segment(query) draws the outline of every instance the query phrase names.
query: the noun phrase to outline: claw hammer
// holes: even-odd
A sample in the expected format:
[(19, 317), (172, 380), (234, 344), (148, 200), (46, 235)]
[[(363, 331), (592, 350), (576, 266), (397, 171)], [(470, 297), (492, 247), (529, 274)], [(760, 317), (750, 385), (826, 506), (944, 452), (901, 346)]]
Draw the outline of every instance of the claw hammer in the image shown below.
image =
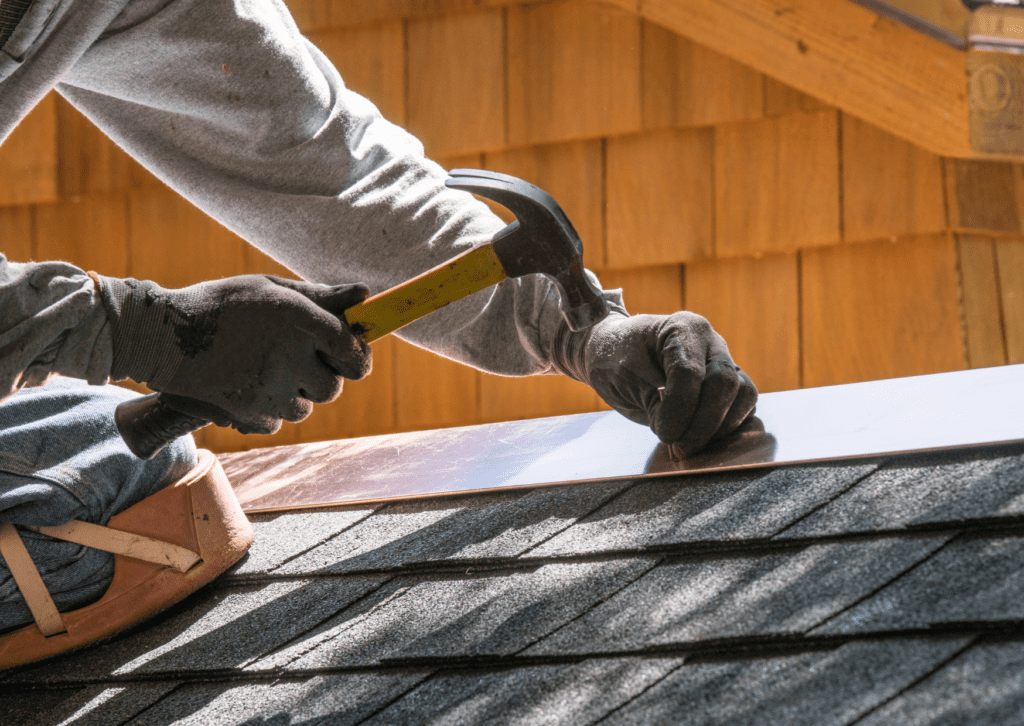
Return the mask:
[[(416, 277), (345, 310), (344, 315), (349, 325), (369, 344), (434, 311), (506, 279), (540, 273), (554, 280), (560, 293), (559, 308), (571, 331), (586, 329), (603, 319), (609, 311), (602, 293), (585, 275), (582, 260), (582, 242), (567, 216), (551, 196), (534, 185), (511, 176), (482, 170), (454, 169), (446, 183), (447, 187), (468, 191), (494, 201), (509, 209), (517, 219), (494, 235), (489, 242), (473, 248)], [(155, 393), (118, 404), (115, 411), (115, 423), (128, 448), (139, 458), (150, 459), (174, 439), (214, 422), (224, 427), (231, 424), (230, 414), (214, 405), (174, 394)]]

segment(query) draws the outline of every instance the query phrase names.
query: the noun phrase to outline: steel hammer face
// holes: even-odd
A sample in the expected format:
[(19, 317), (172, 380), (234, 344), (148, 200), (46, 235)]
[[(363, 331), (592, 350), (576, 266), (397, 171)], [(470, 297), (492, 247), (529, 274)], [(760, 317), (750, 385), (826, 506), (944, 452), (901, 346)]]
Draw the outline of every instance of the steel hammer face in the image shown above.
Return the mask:
[(587, 329), (607, 316), (609, 310), (602, 293), (585, 274), (582, 261), (583, 247), (578, 234), (562, 209), (550, 195), (534, 185), (509, 175), (474, 169), (454, 169), (446, 183), (448, 187), (468, 191), (501, 204), (515, 215), (516, 221), (499, 231), (493, 238), (491, 244), (507, 276), (511, 278), (532, 274), (543, 274), (555, 281), (560, 293), (560, 310), (571, 330), (576, 331)]

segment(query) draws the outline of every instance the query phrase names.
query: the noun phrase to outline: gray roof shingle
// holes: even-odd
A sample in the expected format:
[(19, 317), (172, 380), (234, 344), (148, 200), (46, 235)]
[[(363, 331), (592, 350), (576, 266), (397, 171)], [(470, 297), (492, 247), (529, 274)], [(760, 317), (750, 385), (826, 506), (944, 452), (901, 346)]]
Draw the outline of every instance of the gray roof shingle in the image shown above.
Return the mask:
[(569, 527), (591, 510), (580, 505), (595, 509), (628, 486), (628, 482), (586, 483), (586, 497), (581, 501), (581, 492), (570, 487), (493, 493), (485, 496), (463, 496), (394, 503), (378, 509), (372, 516), (274, 570), (275, 574), (336, 573), (372, 570), (392, 570), (399, 567), (442, 560), (483, 560), (515, 557)]
[(955, 540), (915, 568), (815, 631), (820, 634), (849, 633), (936, 627), (947, 623), (1024, 621), (1024, 537), (1016, 536), (976, 537)]
[(839, 466), (785, 468), (760, 474), (734, 473), (643, 481), (558, 536), (540, 546), (532, 555), (555, 556), (643, 548), (687, 542), (767, 539), (838, 496), (877, 468), (869, 463)]
[(802, 634), (857, 603), (925, 559), (948, 539), (942, 536), (813, 545), (794, 552), (707, 557), (688, 557), (682, 562), (660, 564), (636, 582), (569, 625), (526, 651), (526, 655), (541, 654), (638, 651), (654, 646), (769, 635)]
[(907, 726), (923, 726), (927, 724), (970, 724), (974, 726), (999, 726), (1024, 722), (1024, 642), (981, 643), (963, 653), (871, 714), (863, 722), (863, 726), (880, 726), (897, 723)]
[(139, 682), (114, 686), (97, 685), (56, 689), (28, 690), (17, 693), (9, 693), (2, 696), (3, 720), (5, 726), (39, 726), (45, 724), (74, 724), (78, 726), (103, 726), (126, 723), (177, 689), (181, 685), (173, 679), (150, 683)]
[(611, 726), (627, 724), (719, 724), (759, 726), (766, 724), (785, 724), (789, 726), (836, 726), (850, 724), (894, 696), (965, 647), (969, 638), (948, 640), (906, 639), (877, 642), (853, 642), (832, 650), (807, 652), (769, 657), (708, 661), (685, 664), (638, 698), (601, 723)]
[(348, 610), (310, 634), (321, 639), (311, 650), (306, 640), (256, 663), (254, 668), (313, 669), (330, 665), (363, 666), (391, 660), (450, 659), (513, 655), (582, 614), (646, 572), (655, 563), (651, 557), (591, 563), (554, 563), (524, 571), (470, 575), (429, 576), (406, 580), (396, 578), (360, 608)]
[(182, 687), (147, 711), (128, 722), (133, 726), (149, 726), (172, 723), (181, 726), (207, 726), (211, 724), (304, 724), (321, 723), (324, 718), (332, 726), (343, 726), (359, 724), (414, 688), (430, 675), (430, 671), (411, 671), (383, 673), (352, 673), (310, 677), (299, 681), (266, 683), (218, 684), (191, 683)]
[(995, 452), (979, 451), (975, 452), (954, 452), (924, 457), (906, 457), (906, 461), (894, 462), (862, 480), (841, 496), (811, 514), (785, 532), (783, 537), (818, 537), (836, 534), (902, 529), (948, 524), (960, 520), (966, 521), (1013, 517), (1024, 514), (1024, 457), (1016, 453), (1000, 456)]
[(549, 665), (481, 671), (455, 671), (439, 674), (366, 722), (375, 726), (430, 723), (439, 724), (545, 724), (592, 723), (636, 697), (682, 664), (682, 658), (620, 658), (563, 665)]
[(1024, 709), (1024, 574), (1024, 445), (737, 473), (667, 476), (254, 516), (258, 540), (247, 559), (215, 583), (144, 626), (107, 643), (58, 660), (0, 674), (5, 723), (143, 724), (572, 723), (814, 724), (949, 723), (963, 716), (966, 702), (975, 723), (1016, 723)]

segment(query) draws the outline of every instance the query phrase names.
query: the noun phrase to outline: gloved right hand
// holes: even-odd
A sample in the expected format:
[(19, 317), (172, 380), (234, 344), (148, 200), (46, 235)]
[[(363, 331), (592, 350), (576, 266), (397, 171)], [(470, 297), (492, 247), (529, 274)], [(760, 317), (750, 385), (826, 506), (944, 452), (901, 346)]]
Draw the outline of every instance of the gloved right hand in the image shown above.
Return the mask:
[(571, 332), (563, 323), (553, 347), (553, 363), (556, 369), (594, 388), (602, 399), (630, 420), (650, 427), (659, 438), (685, 457), (694, 453), (713, 439), (733, 432), (753, 413), (758, 395), (754, 382), (733, 362), (725, 341), (702, 316), (683, 311), (670, 315), (646, 315), (626, 316), (614, 313), (585, 331)]
[(313, 404), (335, 400), (342, 390), (342, 377), (357, 380), (371, 372), (371, 349), (344, 320), (343, 311), (368, 297), (368, 287), (358, 284), (328, 286), (261, 275), (231, 277), (178, 289), (166, 289), (147, 281), (96, 276), (114, 334), (112, 380), (130, 378), (160, 392), (176, 394), (204, 404), (189, 412), (244, 433), (273, 433), (285, 421), (298, 422), (310, 414)]

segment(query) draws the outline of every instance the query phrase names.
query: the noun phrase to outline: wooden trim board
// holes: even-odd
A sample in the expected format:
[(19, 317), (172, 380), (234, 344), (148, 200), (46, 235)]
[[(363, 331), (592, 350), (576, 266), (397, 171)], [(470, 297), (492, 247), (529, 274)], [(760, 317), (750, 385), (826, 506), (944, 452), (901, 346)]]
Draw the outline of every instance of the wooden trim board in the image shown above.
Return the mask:
[(970, 147), (965, 53), (847, 0), (616, 0), (610, 2), (839, 108), (890, 133), (942, 156), (975, 157)]

